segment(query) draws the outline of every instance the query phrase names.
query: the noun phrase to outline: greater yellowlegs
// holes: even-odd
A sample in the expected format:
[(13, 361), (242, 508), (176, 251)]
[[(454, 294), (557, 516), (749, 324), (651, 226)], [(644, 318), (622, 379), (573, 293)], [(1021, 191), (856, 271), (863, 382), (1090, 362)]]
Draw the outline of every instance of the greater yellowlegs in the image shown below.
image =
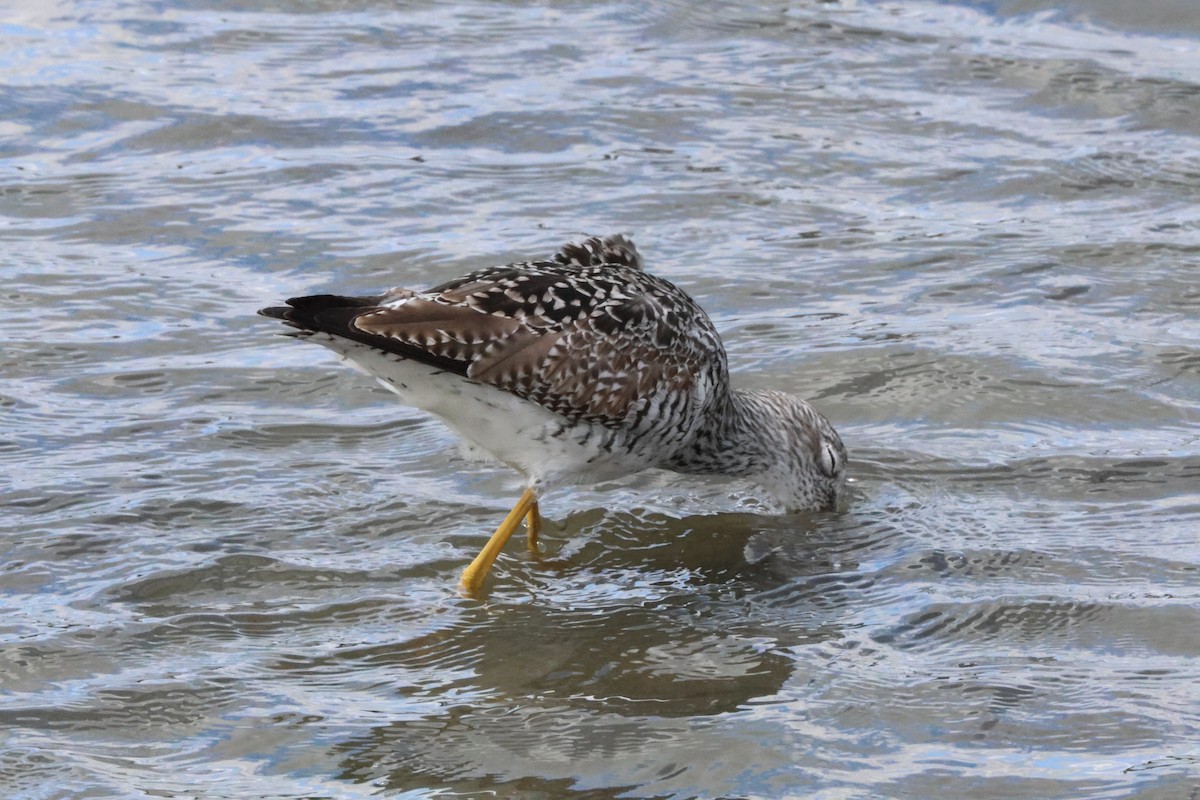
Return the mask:
[(287, 305), (259, 311), (298, 330), (291, 334), (326, 346), (367, 371), (406, 402), (435, 415), (464, 440), (518, 471), (526, 480), (522, 497), (460, 579), (464, 590), (477, 593), (502, 547), (525, 519), (531, 548), (535, 547), (540, 525), (537, 494), (552, 486), (605, 479), (655, 468), (749, 478), (781, 505), (794, 511), (836, 508), (845, 486), (846, 449), (827, 419), (802, 400), (780, 392), (731, 389), (724, 347), (709, 317), (686, 293), (667, 281), (646, 273), (634, 244), (621, 235), (568, 244), (550, 259), (485, 268), (424, 291), (397, 288), (372, 297), (317, 295), (288, 299)]

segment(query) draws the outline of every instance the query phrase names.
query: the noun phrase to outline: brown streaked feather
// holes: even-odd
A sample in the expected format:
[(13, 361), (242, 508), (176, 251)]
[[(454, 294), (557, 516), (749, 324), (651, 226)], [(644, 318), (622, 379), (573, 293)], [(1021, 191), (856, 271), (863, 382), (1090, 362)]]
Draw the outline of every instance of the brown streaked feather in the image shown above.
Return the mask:
[(576, 323), (564, 333), (556, 348), (544, 359), (538, 370), (539, 385), (531, 389), (539, 402), (572, 418), (577, 417), (609, 424), (619, 424), (662, 389), (685, 390), (692, 385), (693, 377), (703, 366), (696, 351), (672, 350), (671, 357), (664, 357), (664, 351), (653, 343), (661, 320), (654, 319), (624, 330), (619, 338), (600, 331), (590, 319)]
[(618, 265), (637, 270), (643, 270), (642, 259), (633, 242), (626, 237), (620, 234), (606, 237), (592, 237), (580, 242), (574, 242), (564, 245), (554, 257), (559, 263), (583, 267), (587, 266)]
[(332, 295), (317, 295), (287, 299), (288, 306), (260, 309), (259, 314), (281, 320), (298, 331), (294, 336), (304, 336), (320, 332), (362, 343), (388, 353), (415, 360), (443, 370), (465, 375), (466, 364), (443, 353), (436, 353), (402, 340), (366, 332), (356, 327), (356, 321), (366, 314), (378, 310), (380, 301), (398, 291), (392, 289), (388, 294), (377, 297), (352, 297)]
[(679, 288), (642, 271), (638, 252), (625, 237), (608, 237), (565, 246), (552, 261), (525, 262), (478, 270), (424, 292), (396, 288), (376, 298), (347, 298), (343, 305), (328, 297), (291, 299), (292, 309), (279, 309), (276, 315), (301, 328), (344, 336), (394, 354), (444, 369), (530, 400), (573, 421), (584, 420), (619, 429), (657, 397), (690, 389), (700, 373), (716, 369), (714, 351), (723, 369), (723, 350), (710, 321)]
[(516, 393), (529, 392), (533, 387), (534, 382), (540, 380), (542, 368), (548, 354), (560, 339), (561, 334), (556, 332), (539, 333), (526, 328), (502, 341), (497, 341), (474, 361), (468, 370), (468, 377), (483, 383), (494, 385)]
[(353, 326), (366, 333), (397, 339), (423, 347), (431, 339), (438, 341), (444, 340), (465, 345), (480, 345), (500, 340), (513, 335), (524, 327), (518, 320), (481, 313), (465, 305), (456, 305), (420, 297), (415, 297), (395, 306), (371, 309), (354, 318)]

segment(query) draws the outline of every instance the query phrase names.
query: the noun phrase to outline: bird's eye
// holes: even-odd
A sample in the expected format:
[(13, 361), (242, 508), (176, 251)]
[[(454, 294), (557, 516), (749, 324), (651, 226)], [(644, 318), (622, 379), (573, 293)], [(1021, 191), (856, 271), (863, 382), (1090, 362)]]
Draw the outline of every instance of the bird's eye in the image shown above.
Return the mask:
[(836, 476), (839, 467), (839, 462), (837, 454), (831, 444), (825, 443), (822, 448), (819, 461), (820, 467), (823, 473), (830, 477)]

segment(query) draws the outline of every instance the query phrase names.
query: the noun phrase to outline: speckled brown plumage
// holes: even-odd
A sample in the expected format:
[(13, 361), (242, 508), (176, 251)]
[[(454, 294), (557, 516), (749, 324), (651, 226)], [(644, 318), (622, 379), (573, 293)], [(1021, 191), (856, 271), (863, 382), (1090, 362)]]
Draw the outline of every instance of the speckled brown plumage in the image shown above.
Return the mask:
[[(775, 392), (741, 392), (730, 388), (725, 352), (711, 320), (687, 294), (669, 282), (644, 271), (640, 255), (628, 238), (615, 236), (565, 245), (552, 259), (485, 268), (424, 291), (396, 289), (374, 297), (313, 296), (289, 299), (288, 306), (263, 309), (261, 313), (281, 320), (359, 363), (411, 402), (439, 415), (458, 433), (522, 472), (533, 487), (662, 467), (682, 472), (720, 473), (752, 478), (782, 504), (794, 508), (827, 508), (836, 505), (844, 484), (845, 449), (837, 434), (822, 416), (801, 400)], [(528, 458), (496, 428), (509, 426), (535, 454)]]

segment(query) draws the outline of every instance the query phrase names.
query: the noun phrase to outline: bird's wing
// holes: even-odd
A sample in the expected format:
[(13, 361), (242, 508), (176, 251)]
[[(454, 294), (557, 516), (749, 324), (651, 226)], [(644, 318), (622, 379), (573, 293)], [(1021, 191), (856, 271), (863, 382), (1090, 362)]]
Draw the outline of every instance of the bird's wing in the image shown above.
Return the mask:
[(429, 363), (531, 400), (568, 418), (618, 426), (666, 390), (685, 391), (706, 367), (712, 347), (721, 348), (709, 320), (678, 288), (637, 270), (612, 264), (582, 268), (551, 262), (534, 262), (479, 271), (431, 290), (373, 308), (359, 308), (348, 321), (354, 338), (398, 355)]

